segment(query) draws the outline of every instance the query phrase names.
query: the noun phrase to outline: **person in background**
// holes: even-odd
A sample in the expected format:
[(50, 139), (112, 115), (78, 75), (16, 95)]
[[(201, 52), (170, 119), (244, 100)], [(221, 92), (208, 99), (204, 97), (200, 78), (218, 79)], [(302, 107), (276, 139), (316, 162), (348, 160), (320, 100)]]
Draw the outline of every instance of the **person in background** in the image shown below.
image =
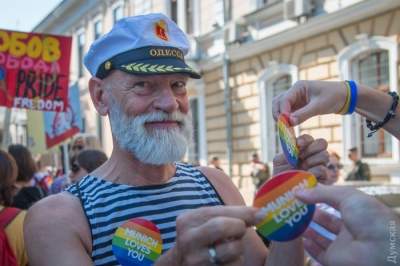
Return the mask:
[(212, 167), (220, 170), (223, 171), (223, 170), (220, 166), (220, 162), (219, 157), (215, 156), (213, 157), (212, 158), (210, 162), (210, 167)]
[(69, 154), (71, 158), (76, 155), (80, 152), (85, 149), (92, 149), (101, 150), (101, 145), (99, 140), (96, 136), (89, 134), (85, 133), (81, 133), (76, 135), (73, 139), (71, 143), (70, 150)]
[(69, 176), (71, 183), (73, 184), (79, 181), (83, 177), (92, 172), (97, 168), (107, 161), (107, 155), (103, 152), (99, 150), (88, 149), (82, 151), (75, 157), (71, 159), (71, 172)]
[(326, 185), (332, 185), (338, 181), (340, 175), (340, 171), (343, 167), (343, 166), (340, 162), (340, 156), (335, 152), (330, 152), (329, 155), (329, 161), (327, 165), (327, 171), (326, 180), (320, 180), (320, 182)]
[[(4, 230), (8, 246), (10, 247), (16, 261), (17, 265), (23, 266), (28, 265), (28, 259), (25, 248), (23, 234), (23, 223), (26, 215), (26, 211), (11, 207), (13, 196), (15, 192), (15, 184), (18, 172), (17, 165), (13, 157), (7, 152), (0, 150), (0, 224), (4, 224), (4, 228), (0, 228), (0, 230)], [(6, 251), (4, 250), (0, 250), (1, 253)]]
[(257, 189), (265, 182), (270, 178), (270, 174), (269, 167), (268, 165), (260, 161), (259, 156), (257, 153), (253, 153), (251, 163), (251, 176), (253, 179), (254, 185), (255, 185)]
[(368, 164), (361, 161), (358, 150), (355, 146), (349, 150), (349, 158), (353, 163), (353, 168), (346, 178), (346, 181), (370, 181), (371, 179), (370, 169)]
[(19, 144), (9, 145), (8, 152), (12, 155), (16, 162), (18, 171), (17, 179), (15, 185), (17, 189), (16, 194), (13, 199), (13, 206), (22, 209), (27, 209), (33, 205), (37, 201), (45, 197), (47, 194), (45, 190), (39, 186), (35, 186), (34, 177), (37, 172), (37, 166), (28, 148)]
[(61, 192), (70, 185), (75, 183), (79, 181), (83, 177), (90, 173), (107, 161), (107, 157), (105, 153), (99, 150), (92, 149), (88, 149), (82, 151), (75, 156), (70, 159), (70, 171), (69, 178), (65, 175), (60, 176), (56, 178), (52, 185), (51, 190), (51, 194), (56, 194)]

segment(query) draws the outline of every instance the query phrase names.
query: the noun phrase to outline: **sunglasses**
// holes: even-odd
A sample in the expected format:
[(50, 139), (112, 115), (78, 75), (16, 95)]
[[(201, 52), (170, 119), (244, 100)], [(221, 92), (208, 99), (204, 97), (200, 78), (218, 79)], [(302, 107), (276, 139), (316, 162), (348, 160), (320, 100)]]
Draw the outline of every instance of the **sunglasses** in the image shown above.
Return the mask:
[(334, 164), (328, 163), (327, 166), (328, 169), (334, 171), (339, 170), (343, 168), (343, 165), (341, 164)]
[(82, 145), (74, 145), (72, 148), (72, 150), (76, 150), (80, 151), (84, 149), (84, 146)]
[(80, 166), (76, 163), (72, 163), (71, 167), (71, 171), (74, 173), (76, 173), (80, 170)]

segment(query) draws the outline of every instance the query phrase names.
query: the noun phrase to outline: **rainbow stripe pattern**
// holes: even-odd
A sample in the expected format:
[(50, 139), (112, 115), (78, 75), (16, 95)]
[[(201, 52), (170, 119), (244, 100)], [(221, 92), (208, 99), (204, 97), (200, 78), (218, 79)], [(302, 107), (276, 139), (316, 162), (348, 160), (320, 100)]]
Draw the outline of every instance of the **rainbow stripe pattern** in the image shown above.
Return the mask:
[(153, 265), (161, 254), (162, 250), (162, 241), (159, 229), (155, 224), (147, 220), (139, 218), (135, 218), (126, 222), (119, 227), (117, 229), (112, 240), (112, 249), (115, 256), (118, 261), (122, 266), (135, 265), (148, 266)]
[(259, 208), (265, 217), (260, 223), (256, 225), (257, 230), (261, 235), (267, 239), (277, 241), (288, 241), (296, 238), (305, 231), (312, 219), (315, 209), (315, 204), (305, 204), (295, 198), (294, 191), (300, 188), (311, 188), (317, 185), (317, 180), (313, 174), (305, 171), (295, 170), (283, 172), (272, 178), (262, 186), (256, 194), (253, 206)]
[(299, 156), (299, 150), (297, 146), (296, 141), (295, 134), (293, 128), (290, 126), (289, 119), (286, 115), (282, 114), (278, 117), (277, 128), (278, 128), (278, 132), (282, 149), (288, 162), (292, 167), (296, 168), (298, 164)]

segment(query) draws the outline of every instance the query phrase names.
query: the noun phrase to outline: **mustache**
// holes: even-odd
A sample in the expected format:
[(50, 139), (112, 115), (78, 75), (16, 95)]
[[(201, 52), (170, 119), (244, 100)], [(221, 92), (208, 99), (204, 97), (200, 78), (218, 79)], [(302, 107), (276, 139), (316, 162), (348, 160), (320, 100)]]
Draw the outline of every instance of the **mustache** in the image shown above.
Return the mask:
[(136, 119), (139, 119), (142, 124), (149, 122), (156, 122), (171, 121), (175, 121), (179, 123), (180, 125), (184, 125), (186, 123), (187, 119), (187, 117), (191, 114), (184, 114), (180, 111), (176, 111), (172, 113), (167, 113), (160, 111), (156, 111), (151, 113), (143, 114), (137, 116)]

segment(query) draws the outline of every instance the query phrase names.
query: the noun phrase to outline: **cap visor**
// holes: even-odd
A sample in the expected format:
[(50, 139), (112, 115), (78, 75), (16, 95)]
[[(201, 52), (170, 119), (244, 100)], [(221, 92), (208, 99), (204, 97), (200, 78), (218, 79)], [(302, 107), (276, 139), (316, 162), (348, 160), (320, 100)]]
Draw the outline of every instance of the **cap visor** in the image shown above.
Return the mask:
[(180, 60), (171, 58), (162, 58), (164, 59), (157, 58), (159, 59), (154, 59), (140, 60), (133, 62), (121, 65), (115, 68), (130, 74), (151, 75), (166, 74), (181, 73), (188, 74), (192, 78), (196, 79), (200, 79), (201, 75), (195, 71), (188, 65), (184, 62)]

